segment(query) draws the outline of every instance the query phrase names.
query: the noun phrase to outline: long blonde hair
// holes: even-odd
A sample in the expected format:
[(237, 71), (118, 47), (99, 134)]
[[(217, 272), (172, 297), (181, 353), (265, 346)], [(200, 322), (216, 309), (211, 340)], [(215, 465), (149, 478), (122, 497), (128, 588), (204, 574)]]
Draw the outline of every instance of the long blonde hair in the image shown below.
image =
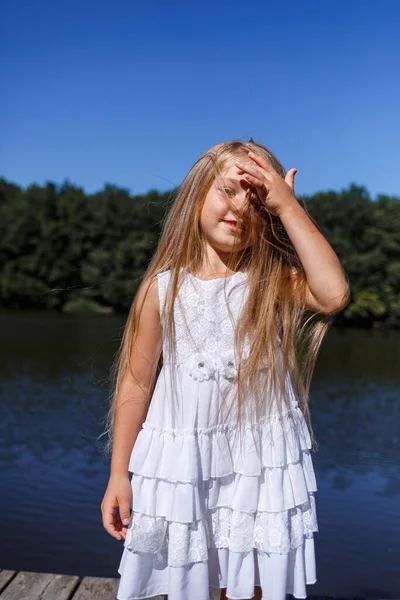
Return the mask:
[[(244, 269), (247, 275), (248, 294), (234, 331), (235, 356), (242, 356), (245, 338), (249, 339), (250, 349), (247, 360), (238, 360), (238, 372), (235, 380), (237, 420), (241, 419), (243, 405), (253, 399), (279, 397), (289, 404), (287, 382), (289, 376), (293, 391), (307, 422), (313, 445), (317, 447), (311, 424), (309, 404), (309, 389), (319, 349), (332, 320), (332, 316), (312, 311), (306, 305), (306, 276), (298, 255), (280, 220), (261, 205), (253, 188), (246, 192), (247, 203), (240, 215), (233, 205), (231, 209), (247, 222), (256, 234), (252, 245), (239, 252), (232, 251), (231, 270)], [(170, 269), (170, 281), (164, 307), (166, 342), (172, 356), (174, 333), (174, 305), (178, 292), (179, 277), (182, 268), (192, 273), (198, 273), (204, 264), (206, 253), (206, 243), (200, 224), (200, 216), (205, 198), (216, 176), (222, 173), (232, 158), (247, 157), (248, 149), (266, 159), (281, 177), (285, 178), (286, 170), (269, 149), (251, 139), (246, 143), (236, 140), (215, 145), (201, 156), (189, 171), (177, 192), (176, 198), (164, 222), (157, 249), (143, 277), (142, 286), (155, 281), (158, 274)], [(115, 406), (122, 379), (128, 367), (134, 377), (130, 360), (131, 350), (135, 341), (139, 317), (136, 296), (130, 309), (120, 346), (111, 369), (113, 390), (103, 435), (108, 434), (105, 452), (111, 451)], [(161, 352), (157, 371), (163, 366)], [(275, 341), (279, 339), (279, 354)]]

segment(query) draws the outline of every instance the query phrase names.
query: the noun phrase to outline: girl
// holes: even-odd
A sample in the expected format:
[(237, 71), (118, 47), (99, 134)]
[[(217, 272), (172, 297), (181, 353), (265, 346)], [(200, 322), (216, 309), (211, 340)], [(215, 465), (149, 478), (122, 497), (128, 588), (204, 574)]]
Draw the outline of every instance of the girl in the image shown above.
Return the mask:
[(216, 145), (197, 160), (184, 180), (163, 227), (159, 245), (133, 303), (114, 368), (116, 383), (107, 422), (112, 450), (110, 479), (101, 505), (104, 527), (112, 537), (124, 541), (117, 598), (123, 600), (142, 599), (161, 594), (170, 600), (209, 600), (209, 587), (221, 588), (221, 599), (285, 600), (286, 593), (306, 599), (306, 584), (316, 583), (316, 571), (313, 533), (318, 531), (314, 493), (317, 489), (311, 455), (314, 440), (309, 416), (308, 391), (317, 353), (334, 315), (348, 304), (349, 285), (335, 253), (294, 196), (294, 168), (287, 173), (274, 155), (265, 147), (251, 140), (246, 143), (235, 141)]

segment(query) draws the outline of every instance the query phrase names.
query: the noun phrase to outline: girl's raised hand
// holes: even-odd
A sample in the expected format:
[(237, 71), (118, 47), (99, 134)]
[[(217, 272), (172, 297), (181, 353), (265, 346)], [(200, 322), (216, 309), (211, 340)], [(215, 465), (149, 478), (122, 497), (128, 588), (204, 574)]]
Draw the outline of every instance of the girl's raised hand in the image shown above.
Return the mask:
[(259, 199), (268, 211), (278, 217), (283, 209), (289, 206), (299, 205), (294, 195), (294, 177), (297, 171), (295, 168), (289, 170), (284, 179), (279, 175), (266, 159), (250, 151), (247, 156), (252, 160), (253, 164), (234, 161), (240, 173), (244, 173), (244, 178), (256, 189)]
[[(111, 475), (109, 481), (101, 506), (103, 525), (107, 532), (113, 537), (118, 540), (125, 539), (127, 531), (127, 526), (130, 520), (130, 510), (132, 495), (132, 490), (128, 473), (126, 476), (122, 475)], [(119, 516), (117, 512), (119, 509)]]

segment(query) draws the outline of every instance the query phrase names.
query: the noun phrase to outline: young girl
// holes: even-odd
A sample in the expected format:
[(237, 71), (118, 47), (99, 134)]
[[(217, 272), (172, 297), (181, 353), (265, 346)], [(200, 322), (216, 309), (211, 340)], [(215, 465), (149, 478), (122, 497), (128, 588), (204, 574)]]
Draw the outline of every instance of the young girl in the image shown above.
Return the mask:
[(294, 168), (287, 173), (274, 155), (265, 147), (251, 140), (245, 144), (237, 141), (215, 145), (196, 162), (184, 180), (163, 227), (160, 243), (133, 302), (114, 369), (116, 384), (107, 424), (112, 445), (111, 474), (101, 507), (104, 527), (111, 536), (124, 542), (117, 599), (132, 600), (161, 595), (170, 600), (209, 600), (210, 587), (221, 588), (221, 599), (285, 600), (286, 593), (306, 599), (306, 585), (317, 582), (313, 533), (318, 531), (314, 493), (317, 489), (311, 455), (313, 440), (307, 396), (318, 349), (335, 313), (347, 306), (350, 287), (335, 253), (294, 196)]

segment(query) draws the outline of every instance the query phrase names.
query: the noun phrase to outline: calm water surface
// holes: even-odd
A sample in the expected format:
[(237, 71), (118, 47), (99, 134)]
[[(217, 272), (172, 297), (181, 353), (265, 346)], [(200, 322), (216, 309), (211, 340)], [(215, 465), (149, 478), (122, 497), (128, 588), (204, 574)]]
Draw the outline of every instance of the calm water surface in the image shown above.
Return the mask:
[[(2, 441), (0, 459), (1, 491), (0, 498), (1, 524), (0, 568), (111, 577), (118, 577), (117, 569), (122, 551), (122, 543), (110, 537), (102, 527), (100, 506), (108, 480), (109, 462), (99, 451), (96, 437), (101, 433), (109, 395), (109, 369), (124, 326), (124, 318), (110, 317), (75, 318), (70, 316), (2, 313), (0, 317), (1, 340), (0, 389)], [(317, 501), (319, 532), (315, 534), (318, 583), (308, 588), (310, 594), (400, 599), (400, 332), (341, 330), (333, 328), (325, 338), (311, 388), (311, 407), (314, 431), (320, 447), (313, 457), (318, 486)]]

